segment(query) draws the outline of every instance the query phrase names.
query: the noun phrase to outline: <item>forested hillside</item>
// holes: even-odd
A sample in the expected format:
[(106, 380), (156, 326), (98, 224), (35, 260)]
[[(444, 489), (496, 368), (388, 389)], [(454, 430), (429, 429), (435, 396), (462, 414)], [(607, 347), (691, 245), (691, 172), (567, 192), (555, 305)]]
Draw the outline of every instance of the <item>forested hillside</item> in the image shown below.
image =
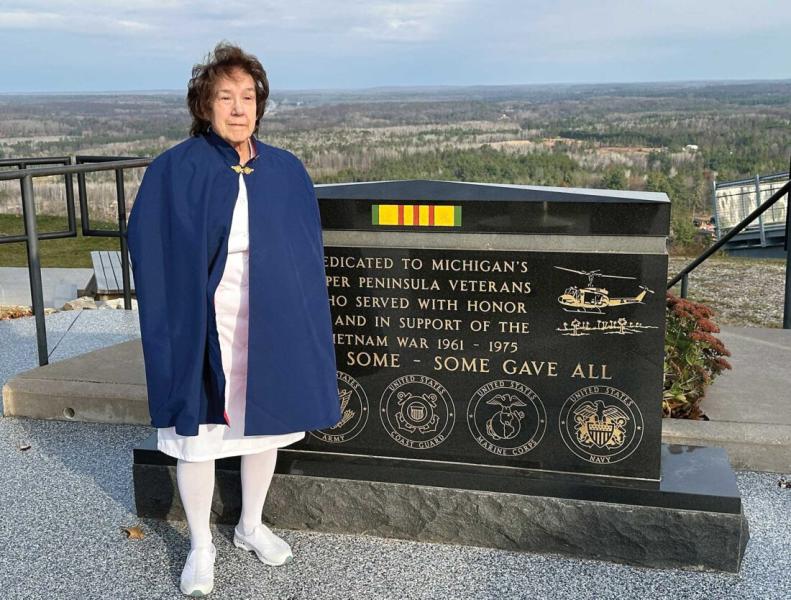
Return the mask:
[[(305, 161), (316, 183), (406, 178), (419, 178), (664, 191), (672, 199), (675, 230), (681, 231), (697, 216), (708, 215), (712, 179), (725, 180), (787, 170), (791, 153), (791, 81), (760, 82), (421, 88), (402, 88), (349, 91), (273, 93), (261, 126), (260, 139), (292, 150)], [(139, 94), (0, 96), (0, 156), (11, 157), (87, 154), (153, 156), (187, 136), (189, 121), (182, 94)], [(6, 185), (0, 189), (0, 208), (5, 211), (17, 201), (18, 187)], [(128, 192), (132, 198), (140, 173), (129, 173)], [(108, 178), (96, 175), (91, 185), (110, 187)], [(40, 194), (59, 194), (57, 181), (49, 192), (42, 181)]]

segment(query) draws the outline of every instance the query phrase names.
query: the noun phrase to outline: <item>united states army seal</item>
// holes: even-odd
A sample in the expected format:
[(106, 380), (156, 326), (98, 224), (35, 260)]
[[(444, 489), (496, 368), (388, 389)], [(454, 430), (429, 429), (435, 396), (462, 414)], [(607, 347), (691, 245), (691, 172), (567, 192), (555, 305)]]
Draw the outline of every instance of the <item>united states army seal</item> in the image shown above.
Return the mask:
[(473, 437), (479, 445), (491, 453), (502, 456), (517, 456), (525, 454), (537, 446), (545, 434), (547, 418), (545, 409), (538, 395), (528, 386), (513, 380), (497, 380), (488, 383), (479, 388), (470, 399), (467, 410), (467, 423)]
[(325, 442), (332, 443), (342, 443), (347, 442), (357, 436), (365, 427), (370, 412), (368, 399), (363, 388), (355, 378), (338, 370), (338, 390), (341, 406), (341, 420), (334, 426), (309, 432), (313, 436)]
[(559, 421), (560, 434), (566, 446), (577, 456), (591, 463), (602, 464), (614, 463), (623, 460), (632, 454), (640, 444), (643, 434), (643, 418), (638, 406), (627, 394), (616, 388), (602, 385), (583, 388), (571, 395), (565, 402), (560, 412)]
[(446, 440), (454, 425), (455, 417), (452, 400), (447, 390), (433, 378), (418, 374), (402, 376), (391, 382), (384, 391), (380, 403), (380, 417), (385, 430), (397, 443), (412, 449), (429, 449), (435, 447)]

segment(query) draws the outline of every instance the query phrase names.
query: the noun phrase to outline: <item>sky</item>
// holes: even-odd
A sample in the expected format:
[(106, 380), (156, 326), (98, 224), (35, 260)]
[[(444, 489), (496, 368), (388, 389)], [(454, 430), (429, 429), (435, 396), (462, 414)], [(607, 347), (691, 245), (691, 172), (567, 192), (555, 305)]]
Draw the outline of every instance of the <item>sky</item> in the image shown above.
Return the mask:
[(791, 79), (791, 0), (326, 0), (224, 0), (82, 0), (78, 1), (0, 0), (0, 93), (184, 90), (193, 65), (201, 62), (219, 40), (235, 43), (258, 57), (267, 71), (271, 90), (342, 89), (388, 86), (484, 85), (770, 79)]

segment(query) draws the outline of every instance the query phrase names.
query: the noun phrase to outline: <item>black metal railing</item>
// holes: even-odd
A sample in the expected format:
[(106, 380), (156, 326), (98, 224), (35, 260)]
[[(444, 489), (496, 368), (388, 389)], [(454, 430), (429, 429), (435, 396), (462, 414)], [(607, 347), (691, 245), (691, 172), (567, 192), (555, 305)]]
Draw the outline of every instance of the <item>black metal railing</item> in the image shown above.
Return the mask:
[[(681, 280), (681, 288), (680, 293), (682, 298), (686, 298), (688, 294), (689, 274), (702, 263), (715, 253), (770, 208), (785, 195), (787, 195), (787, 208), (786, 213), (784, 250), (786, 254), (786, 264), (783, 317), (783, 328), (791, 330), (791, 251), (789, 251), (789, 232), (791, 228), (791, 178), (785, 184), (763, 203), (754, 210), (738, 224), (731, 229), (713, 245), (694, 260), (669, 281), (667, 285), (668, 291)], [(788, 174), (791, 176), (791, 167)]]
[[(0, 159), (0, 167), (17, 167), (16, 170), (0, 171), (0, 181), (20, 180), (24, 229), (24, 235), (0, 235), (0, 243), (26, 242), (32, 308), (36, 323), (39, 366), (48, 365), (48, 354), (38, 240), (71, 237), (77, 237), (72, 175), (78, 175), (80, 213), (83, 236), (119, 237), (120, 241), (124, 295), (124, 309), (131, 309), (131, 290), (126, 232), (126, 204), (124, 194), (124, 170), (146, 167), (153, 159), (85, 156), (76, 156), (76, 164), (72, 164), (71, 157), (8, 159)], [(65, 196), (67, 205), (68, 229), (61, 231), (38, 233), (33, 188), (33, 177), (64, 176)], [(91, 229), (90, 225), (85, 174), (101, 171), (115, 171), (118, 221), (118, 230)], [(38, 168), (27, 168), (34, 165)]]

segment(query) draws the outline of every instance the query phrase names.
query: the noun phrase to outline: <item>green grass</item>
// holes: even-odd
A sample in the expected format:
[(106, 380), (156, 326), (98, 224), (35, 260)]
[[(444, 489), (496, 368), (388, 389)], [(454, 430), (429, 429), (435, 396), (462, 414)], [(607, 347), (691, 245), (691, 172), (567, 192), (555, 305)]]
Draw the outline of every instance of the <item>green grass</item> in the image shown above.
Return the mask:
[[(39, 251), (41, 267), (48, 268), (60, 267), (79, 268), (91, 268), (90, 250), (120, 250), (120, 242), (119, 238), (99, 237), (82, 237), (79, 220), (77, 220), (77, 237), (39, 240)], [(25, 242), (15, 242), (13, 243), (0, 243), (0, 267), (27, 267), (27, 251)], [(24, 234), (24, 224), (21, 215), (0, 215), (0, 236)], [(38, 233), (63, 230), (67, 228), (67, 218), (44, 215), (38, 215), (37, 220)], [(117, 229), (117, 223), (97, 221), (91, 220), (91, 229)]]

